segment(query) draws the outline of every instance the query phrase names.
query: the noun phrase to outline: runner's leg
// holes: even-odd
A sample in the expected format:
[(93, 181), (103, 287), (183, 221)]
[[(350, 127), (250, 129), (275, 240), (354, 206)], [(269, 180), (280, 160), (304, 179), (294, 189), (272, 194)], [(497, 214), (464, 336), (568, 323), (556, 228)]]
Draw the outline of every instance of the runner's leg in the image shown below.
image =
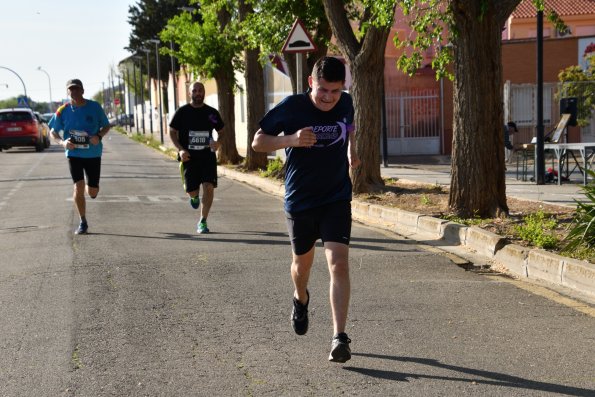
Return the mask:
[(293, 258), (291, 268), (291, 275), (295, 290), (294, 292), (294, 296), (301, 304), (308, 304), (308, 295), (306, 291), (309, 279), (310, 273), (314, 258), (315, 248), (313, 245), (310, 250), (304, 254), (300, 255), (292, 254)]
[(86, 207), (85, 194), (84, 196), (85, 190), (85, 180), (78, 180), (74, 185), (73, 200), (78, 213), (80, 218), (83, 219), (86, 214)]
[(334, 330), (334, 334), (345, 332), (350, 296), (350, 281), (348, 259), (349, 247), (348, 245), (335, 242), (325, 242), (324, 245), (330, 276), (330, 299)]
[(207, 219), (211, 208), (214, 197), (214, 187), (212, 183), (205, 182), (201, 185), (203, 185), (203, 190), (201, 210), (201, 215), (202, 219)]

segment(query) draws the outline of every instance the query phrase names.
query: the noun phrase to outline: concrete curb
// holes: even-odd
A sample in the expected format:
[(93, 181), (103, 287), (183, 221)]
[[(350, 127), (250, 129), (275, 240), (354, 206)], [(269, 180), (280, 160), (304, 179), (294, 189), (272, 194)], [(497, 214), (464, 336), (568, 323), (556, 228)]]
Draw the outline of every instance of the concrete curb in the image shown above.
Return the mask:
[[(354, 199), (352, 203), (352, 218), (367, 225), (378, 227), (456, 254), (474, 263), (478, 261), (502, 269), (515, 276), (547, 283), (557, 286), (562, 286), (595, 298), (595, 264), (568, 258), (539, 249), (531, 249), (508, 243), (505, 238), (475, 226), (468, 227), (463, 225), (399, 209), (362, 202)], [(232, 170), (222, 166), (218, 166), (219, 174), (250, 185), (271, 194), (284, 197), (284, 184), (265, 178)]]

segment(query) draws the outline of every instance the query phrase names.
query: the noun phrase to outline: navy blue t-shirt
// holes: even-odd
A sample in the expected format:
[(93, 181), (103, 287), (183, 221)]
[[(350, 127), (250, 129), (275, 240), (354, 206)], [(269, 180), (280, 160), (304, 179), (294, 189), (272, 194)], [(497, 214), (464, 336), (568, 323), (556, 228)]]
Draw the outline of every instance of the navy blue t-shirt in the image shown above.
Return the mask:
[(323, 111), (315, 107), (307, 93), (289, 96), (268, 112), (260, 122), (260, 127), (265, 134), (275, 136), (280, 134), (291, 135), (305, 127), (312, 127), (318, 142), (312, 147), (286, 147), (285, 210), (291, 214), (342, 200), (350, 201), (352, 196), (352, 185), (350, 180), (347, 153), (349, 141), (349, 133), (353, 133), (353, 124), (354, 110), (351, 95), (342, 92), (339, 102), (330, 111)]

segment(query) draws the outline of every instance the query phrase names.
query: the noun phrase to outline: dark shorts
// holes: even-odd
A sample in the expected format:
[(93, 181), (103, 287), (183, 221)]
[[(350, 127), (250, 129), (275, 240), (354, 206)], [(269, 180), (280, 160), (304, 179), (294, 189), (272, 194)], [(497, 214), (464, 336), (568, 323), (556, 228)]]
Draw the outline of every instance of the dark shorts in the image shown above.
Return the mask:
[(350, 201), (341, 201), (296, 213), (286, 213), (288, 229), (293, 251), (297, 255), (302, 255), (311, 250), (315, 243), (320, 238), (323, 242), (335, 242), (349, 245), (350, 239), (352, 218), (351, 213), (351, 205)]
[(215, 187), (217, 187), (217, 165), (216, 154), (207, 149), (202, 151), (199, 153), (191, 152), (191, 159), (186, 162), (180, 162), (180, 168), (182, 179), (186, 192), (192, 192), (198, 190), (202, 183), (211, 183)]
[(73, 182), (76, 183), (84, 179), (86, 173), (87, 182), (86, 185), (90, 187), (97, 188), (99, 187), (100, 174), (101, 168), (101, 157), (90, 158), (68, 157), (70, 171)]

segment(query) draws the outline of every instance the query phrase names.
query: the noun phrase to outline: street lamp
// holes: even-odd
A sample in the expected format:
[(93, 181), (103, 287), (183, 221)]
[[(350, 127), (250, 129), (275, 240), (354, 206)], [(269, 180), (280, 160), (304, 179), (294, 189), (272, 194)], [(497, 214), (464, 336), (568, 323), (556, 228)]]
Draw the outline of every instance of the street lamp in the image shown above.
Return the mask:
[(133, 110), (135, 123), (134, 126), (138, 134), (138, 131), (139, 126), (138, 119), (138, 114), (137, 110), (138, 98), (137, 84), (136, 69), (136, 61), (138, 57), (134, 56), (131, 57), (133, 66), (133, 76), (134, 98), (134, 112)]
[(27, 101), (27, 94), (25, 84), (21, 77), (13, 70), (7, 67), (1, 66), (0, 67), (0, 68), (5, 69), (13, 73), (18, 77), (21, 82), (23, 86), (25, 98), (25, 101)]
[(162, 100), (160, 72), (159, 49), (158, 49), (160, 41), (156, 39), (151, 39), (147, 42), (155, 44), (155, 51), (156, 61), (158, 90), (159, 112), (159, 118), (160, 126), (159, 124), (160, 134), (160, 139), (162, 145), (164, 142), (163, 130), (162, 111)]
[(142, 57), (138, 56), (133, 57), (139, 61), (140, 86), (141, 94), (141, 108), (142, 114), (141, 118), (142, 122), (142, 127), (143, 135), (145, 135), (145, 110), (144, 89), (143, 81), (142, 68)]
[(140, 50), (146, 53), (147, 69), (149, 92), (149, 100), (150, 122), (150, 127), (151, 135), (153, 135), (153, 122), (152, 101), (151, 89), (150, 84), (151, 86), (150, 66), (149, 55), (150, 51), (149, 49), (142, 47), (144, 48), (140, 48)]
[(51, 114), (53, 111), (52, 90), (51, 92), (51, 81), (50, 76), (48, 72), (41, 68), (41, 66), (38, 66), (37, 70), (43, 72), (47, 75), (48, 79), (49, 87), (49, 95), (50, 101), (49, 108)]
[(175, 61), (173, 53), (174, 49), (173, 41), (171, 39), (170, 42), (170, 51), (171, 49), (170, 56), (171, 65), (172, 77), (174, 101), (174, 111), (177, 110), (178, 106), (177, 92), (176, 75)]

